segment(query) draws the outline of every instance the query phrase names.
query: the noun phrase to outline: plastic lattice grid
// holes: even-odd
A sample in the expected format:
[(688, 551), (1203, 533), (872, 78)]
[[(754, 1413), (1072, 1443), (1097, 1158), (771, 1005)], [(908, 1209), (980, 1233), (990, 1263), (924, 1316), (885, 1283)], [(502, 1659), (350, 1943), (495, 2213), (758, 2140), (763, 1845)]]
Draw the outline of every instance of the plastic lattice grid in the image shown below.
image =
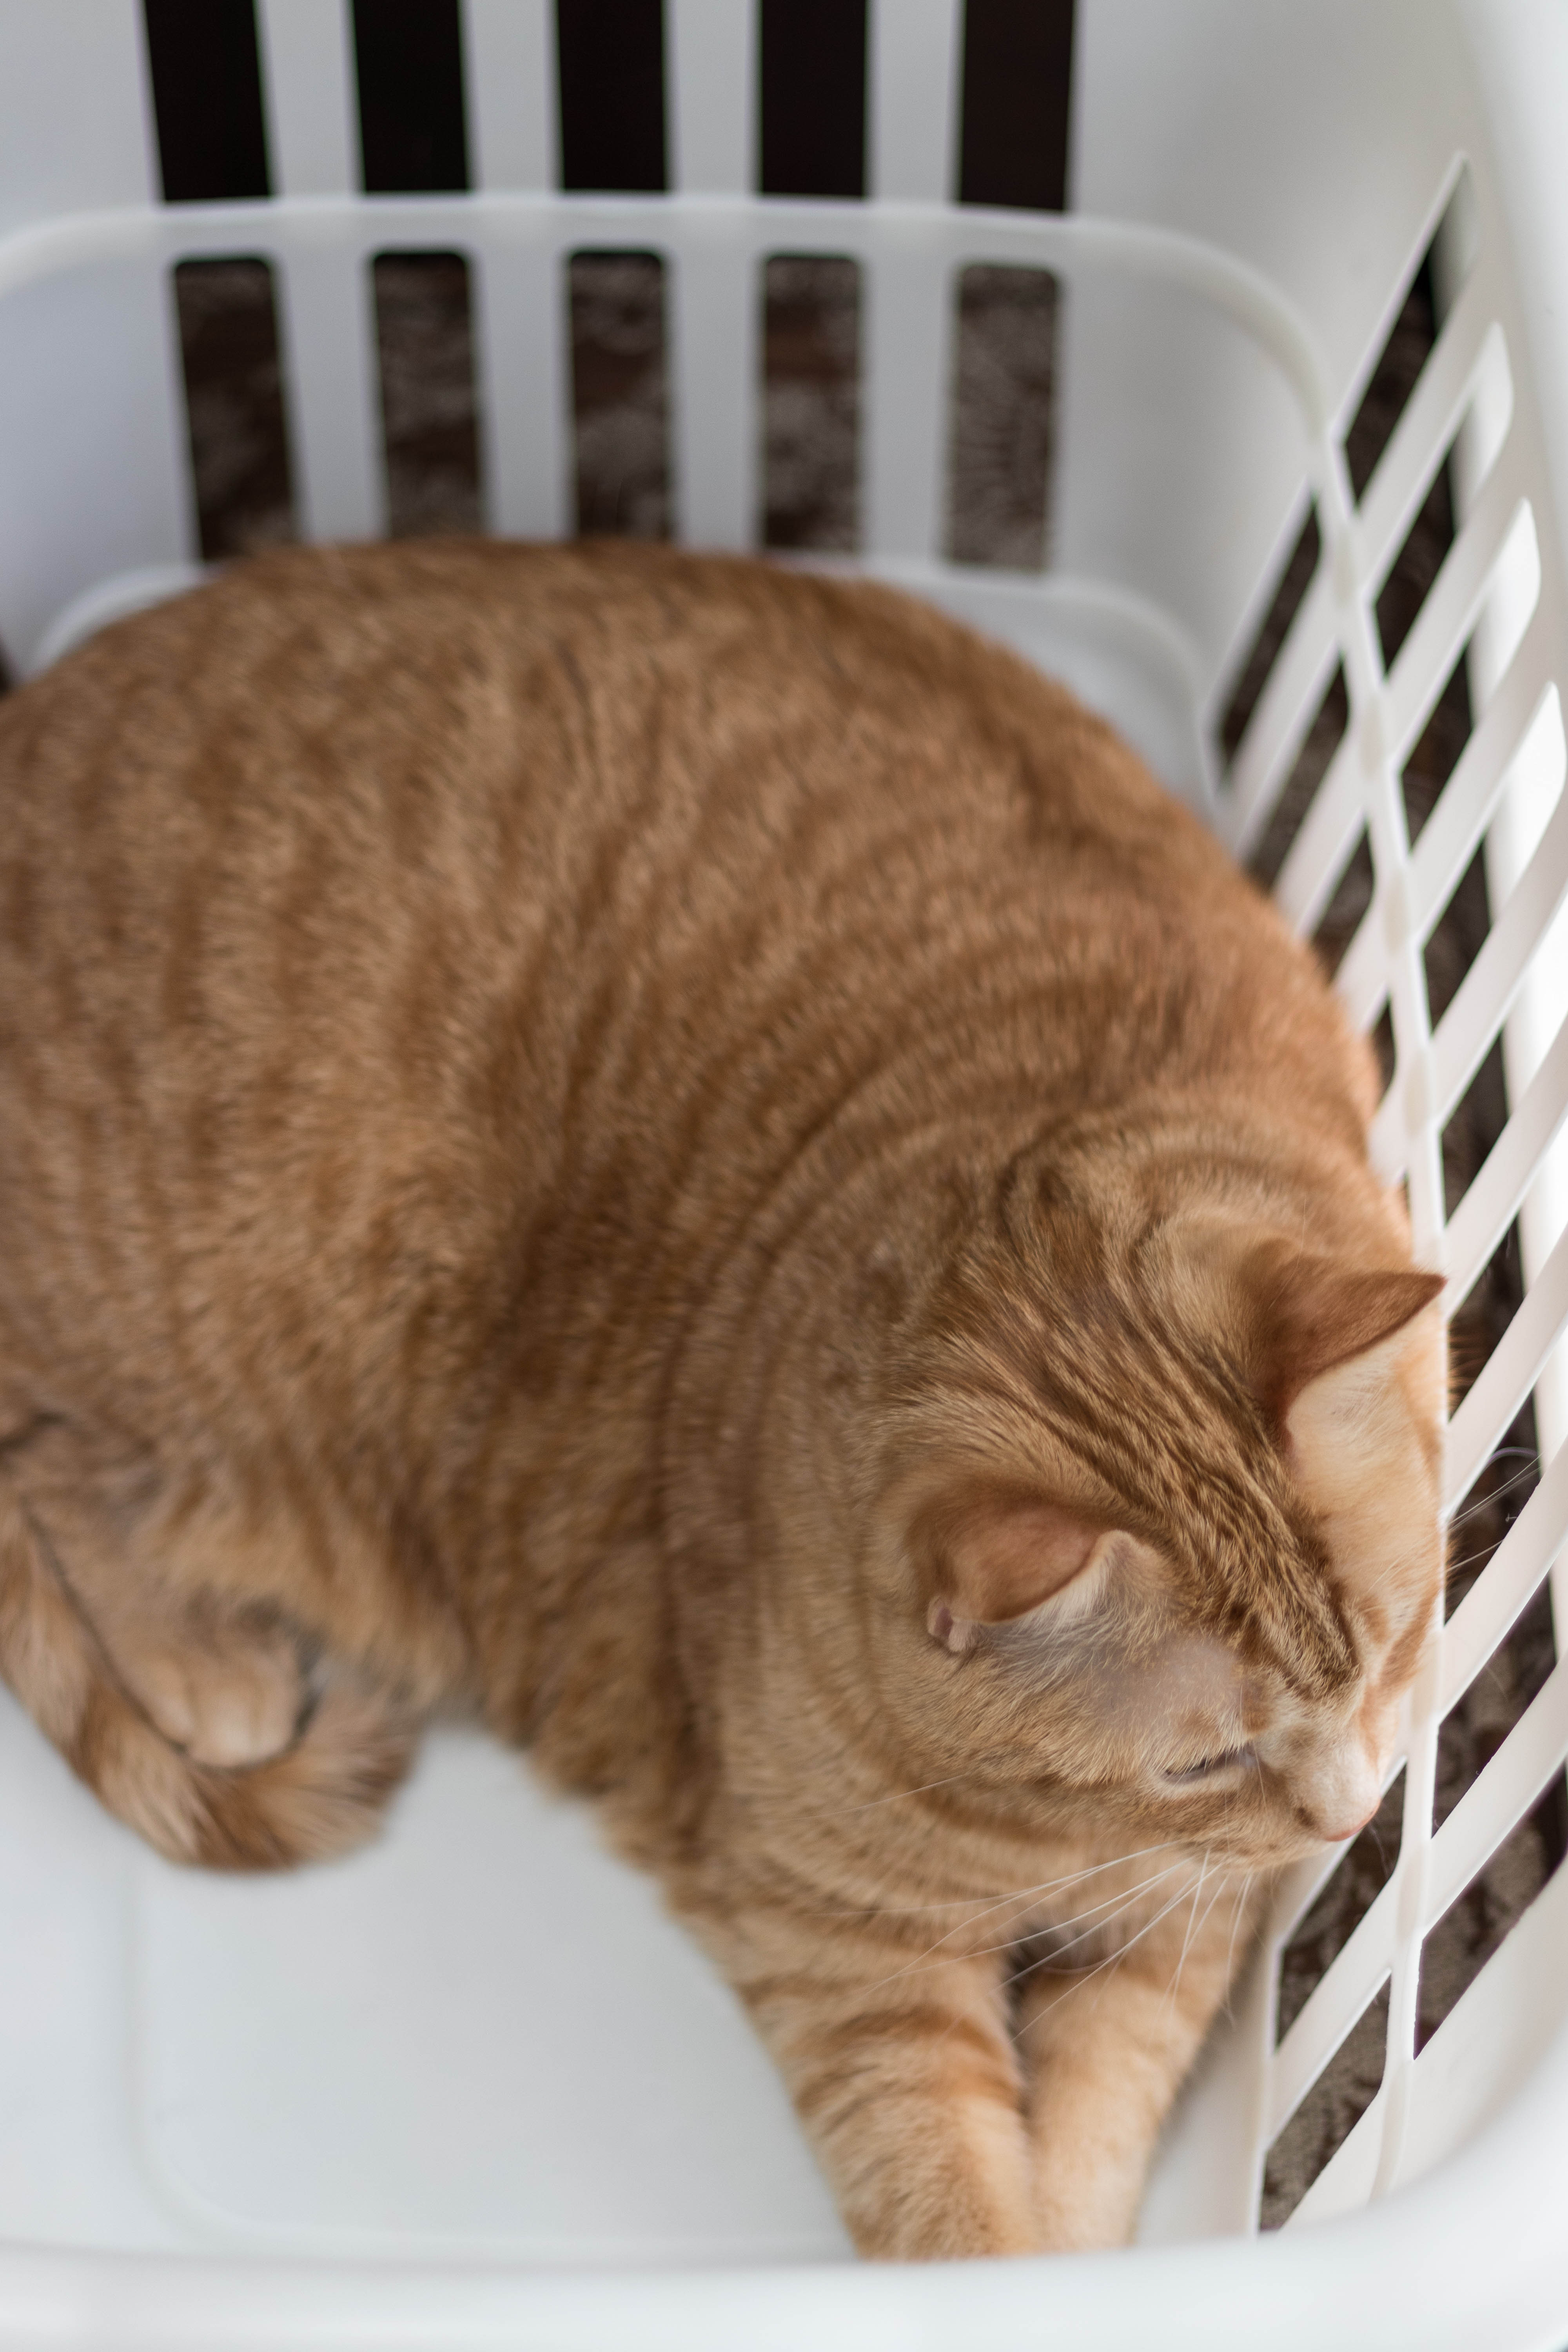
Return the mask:
[[(1568, 1249), (1559, 1129), (1568, 1108), (1568, 948), (1558, 915), (1568, 884), (1563, 727), (1552, 663), (1559, 590), (1540, 559), (1505, 341), (1459, 179), (1348, 430), (1325, 438), (1310, 495), (1216, 731), (1231, 757), (1219, 803), (1232, 846), (1263, 870), (1297, 929), (1319, 940), (1356, 1023), (1377, 1038), (1388, 1083), (1373, 1130), (1375, 1164), (1407, 1192), (1417, 1257), (1446, 1273), (1454, 1367), (1443, 1501), (1454, 1531), (1449, 1611), (1412, 1705), (1407, 1738), (1380, 1817), (1353, 1851), (1294, 1874), (1272, 1919), (1260, 2188), (1264, 2222), (1336, 2210), (1429, 2168), (1458, 2136), (1434, 2032), (1461, 2004), (1449, 2042), (1486, 2035), (1489, 2006), (1529, 1991), (1528, 1937), (1506, 1964), (1519, 1986), (1487, 1983), (1487, 1964), (1562, 1855), (1562, 1769), (1568, 1745), (1568, 1666), (1555, 1663), (1550, 1580), (1568, 1524), (1568, 1468), (1559, 1339), (1568, 1310)], [(1454, 1926), (1468, 1927), (1468, 1946), (1455, 1967)]]

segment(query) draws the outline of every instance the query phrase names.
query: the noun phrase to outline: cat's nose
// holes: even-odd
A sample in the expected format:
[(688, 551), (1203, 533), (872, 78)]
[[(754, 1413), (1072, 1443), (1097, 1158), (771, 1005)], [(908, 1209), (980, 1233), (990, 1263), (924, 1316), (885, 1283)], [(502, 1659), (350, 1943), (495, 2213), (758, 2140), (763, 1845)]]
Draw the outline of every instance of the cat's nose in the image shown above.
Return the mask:
[(1324, 1842), (1334, 1844), (1344, 1843), (1357, 1835), (1373, 1818), (1378, 1809), (1378, 1804), (1375, 1800), (1359, 1817), (1339, 1826), (1329, 1826), (1320, 1822), (1318, 1826)]

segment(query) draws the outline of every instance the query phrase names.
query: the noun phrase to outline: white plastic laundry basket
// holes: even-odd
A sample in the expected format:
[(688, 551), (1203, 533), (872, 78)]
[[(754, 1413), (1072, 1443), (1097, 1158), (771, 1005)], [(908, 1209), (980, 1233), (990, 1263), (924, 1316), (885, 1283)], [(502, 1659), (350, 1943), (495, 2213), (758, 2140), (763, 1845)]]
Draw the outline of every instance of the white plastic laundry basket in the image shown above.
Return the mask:
[[(755, 188), (753, 0), (665, 0), (670, 194), (631, 198), (556, 194), (554, 14), (545, 0), (463, 0), (470, 194), (365, 198), (360, 185), (349, 0), (257, 0), (273, 197), (238, 205), (163, 204), (138, 0), (0, 0), (0, 646), (25, 674), (107, 617), (197, 576), (172, 268), (193, 256), (260, 256), (272, 265), (300, 527), (312, 538), (377, 535), (385, 520), (369, 263), (382, 250), (460, 250), (473, 284), (485, 512), (495, 530), (555, 536), (569, 529), (571, 409), (563, 273), (580, 249), (653, 251), (667, 268), (676, 531), (691, 543), (746, 548), (758, 537), (760, 270), (773, 253), (855, 257), (862, 284), (861, 562), (1009, 639), (1104, 709), (1241, 854), (1260, 836), (1329, 679), (1342, 667), (1351, 719), (1278, 883), (1291, 918), (1311, 929), (1364, 834), (1376, 888), (1339, 976), (1359, 1022), (1390, 1017), (1397, 1067), (1374, 1130), (1380, 1167), (1407, 1183), (1418, 1252), (1460, 1301), (1517, 1217), (1528, 1293), (1447, 1433), (1450, 1509), (1532, 1392), (1545, 1475), (1483, 1576), (1444, 1628), (1407, 1730), (1403, 1841), (1394, 1875), (1281, 2039), (1275, 2034), (1278, 1956), (1336, 1859), (1300, 1870), (1163, 2146), (1133, 2252), (923, 2272), (856, 2266), (785, 2102), (730, 1995), (592, 1829), (479, 1737), (439, 1736), (374, 1850), (279, 1882), (234, 1882), (167, 1869), (104, 1816), (0, 1693), (0, 2344), (88, 2347), (526, 2347), (559, 2352), (1040, 2347), (1560, 2352), (1568, 2340), (1568, 1870), (1559, 1870), (1418, 2056), (1415, 2016), (1423, 1938), (1545, 1789), (1568, 1755), (1566, 1663), (1433, 1834), (1436, 1727), (1557, 1565), (1568, 1527), (1568, 1392), (1553, 1358), (1568, 1316), (1568, 1191), (1554, 1145), (1568, 1108), (1568, 804), (1558, 684), (1568, 673), (1562, 552), (1568, 510), (1568, 9), (1539, 0), (1079, 0), (1068, 215), (952, 204), (963, 0), (871, 0), (865, 203), (761, 200)], [(1049, 268), (1061, 284), (1051, 567), (1034, 575), (963, 569), (942, 559), (956, 272), (973, 262)], [(1334, 2052), (1386, 1986), (1383, 2087), (1283, 2230), (1255, 2235), (1265, 2153)], [(1436, 237), (1442, 331), (1359, 504), (1352, 498), (1342, 438), (1415, 264)], [(1449, 450), (1462, 516), (1454, 544), (1386, 675), (1373, 608), (1390, 564)], [(1215, 749), (1231, 684), (1310, 505), (1322, 556), (1228, 769)], [(1461, 655), (1476, 719), (1468, 745), (1412, 848), (1400, 768)], [(1441, 1132), (1500, 1034), (1512, 1115), (1465, 1199), (1445, 1214)], [(1429, 1020), (1422, 946), (1480, 846), (1494, 927), (1441, 1020)]]

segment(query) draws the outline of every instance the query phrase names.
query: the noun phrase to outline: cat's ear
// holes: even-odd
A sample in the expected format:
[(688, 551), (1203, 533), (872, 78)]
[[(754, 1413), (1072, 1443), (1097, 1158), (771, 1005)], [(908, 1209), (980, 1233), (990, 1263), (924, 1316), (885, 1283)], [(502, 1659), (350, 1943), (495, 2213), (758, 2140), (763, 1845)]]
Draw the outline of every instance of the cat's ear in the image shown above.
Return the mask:
[(1244, 1320), (1243, 1356), (1251, 1383), (1270, 1417), (1282, 1428), (1292, 1402), (1312, 1381), (1363, 1356), (1407, 1325), (1436, 1298), (1445, 1286), (1441, 1276), (1415, 1269), (1377, 1269), (1345, 1265), (1325, 1255), (1302, 1250), (1280, 1237), (1270, 1237), (1247, 1249), (1238, 1268)]
[(1017, 1499), (972, 1502), (948, 1520), (935, 1552), (935, 1592), (928, 1608), (927, 1627), (933, 1639), (955, 1655), (971, 1649), (983, 1627), (1010, 1622), (1030, 1613), (1089, 1573), (1110, 1532), (1102, 1525), (1048, 1499)]

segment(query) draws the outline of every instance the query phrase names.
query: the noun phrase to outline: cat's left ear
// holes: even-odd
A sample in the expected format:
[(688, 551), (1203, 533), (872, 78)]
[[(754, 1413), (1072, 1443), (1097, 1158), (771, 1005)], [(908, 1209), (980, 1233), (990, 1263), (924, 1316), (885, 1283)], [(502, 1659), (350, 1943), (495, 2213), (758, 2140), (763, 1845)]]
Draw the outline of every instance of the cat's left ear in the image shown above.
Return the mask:
[(950, 1519), (934, 1548), (934, 1592), (927, 1612), (927, 1627), (933, 1639), (955, 1655), (972, 1649), (982, 1629), (1015, 1622), (1087, 1581), (1113, 1538), (1108, 1528), (1070, 1508), (1042, 1497), (972, 1501)]

